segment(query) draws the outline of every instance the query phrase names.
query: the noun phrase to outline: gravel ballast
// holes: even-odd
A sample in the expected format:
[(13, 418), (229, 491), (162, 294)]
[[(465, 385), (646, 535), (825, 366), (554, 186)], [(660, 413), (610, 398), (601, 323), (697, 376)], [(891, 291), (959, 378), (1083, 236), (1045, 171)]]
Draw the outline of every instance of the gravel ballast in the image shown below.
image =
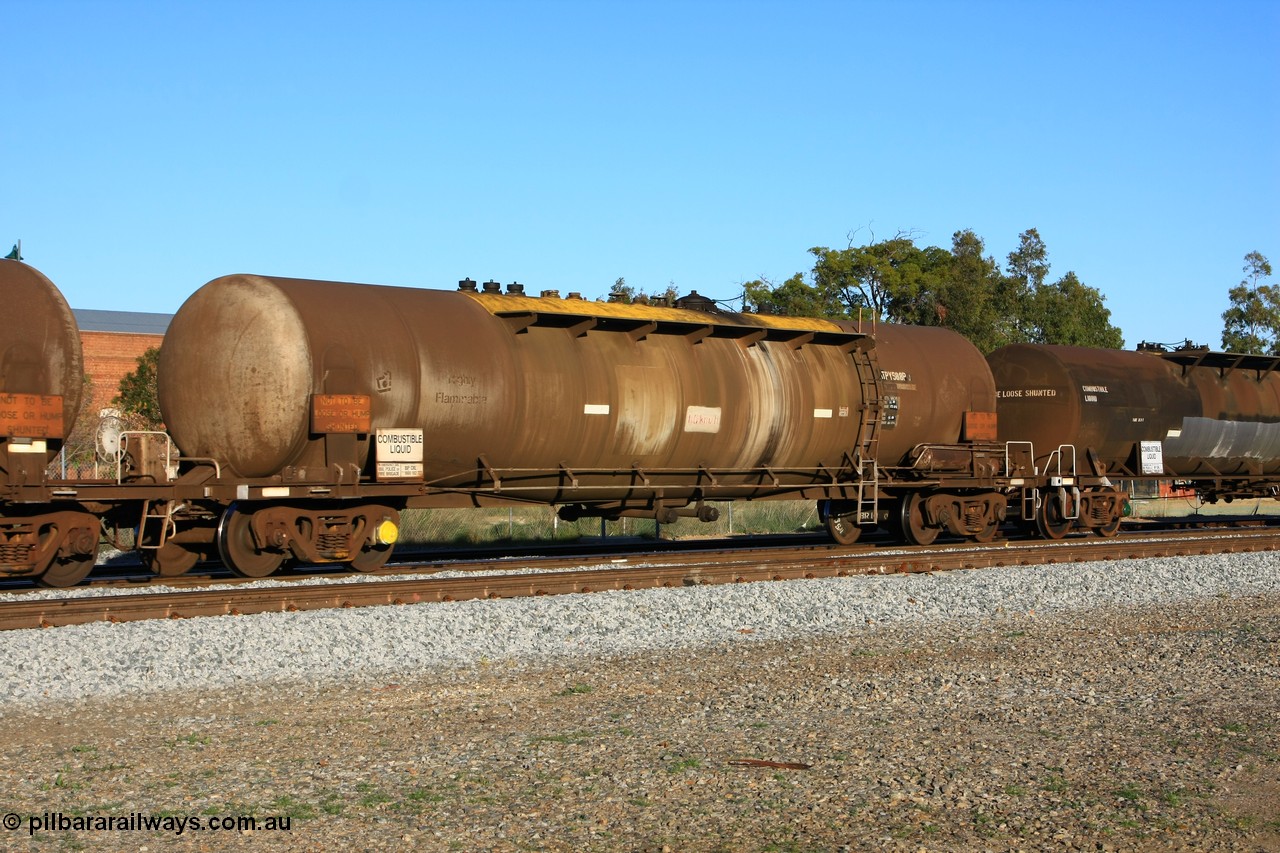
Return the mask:
[(45, 813), (291, 816), (288, 832), (110, 834), (89, 830), (7, 834), (0, 845), (34, 849), (134, 849), (143, 844), (209, 849), (646, 850), (1278, 850), (1280, 835), (1280, 556), (1249, 554), (681, 589), (10, 631), (0, 716), (0, 807), (22, 817)]
[(894, 575), (517, 599), (93, 625), (7, 632), (4, 637), (9, 665), (0, 680), (7, 701), (96, 697), (179, 688), (213, 688), (268, 681), (309, 683), (395, 677), (443, 666), (468, 666), (483, 661), (536, 661), (577, 654), (611, 655), (846, 633), (877, 625), (950, 619), (982, 619), (1009, 613), (1055, 613), (1103, 605), (1157, 604), (1220, 595), (1249, 595), (1280, 590), (1280, 558), (1270, 552), (1223, 557), (1195, 557), (959, 571), (924, 575)]

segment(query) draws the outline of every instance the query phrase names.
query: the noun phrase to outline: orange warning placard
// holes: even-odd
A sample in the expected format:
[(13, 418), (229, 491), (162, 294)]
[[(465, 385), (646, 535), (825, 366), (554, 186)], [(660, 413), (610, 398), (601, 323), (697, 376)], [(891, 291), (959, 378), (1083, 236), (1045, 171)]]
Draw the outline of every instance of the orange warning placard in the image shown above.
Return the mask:
[(989, 412), (966, 411), (964, 415), (963, 428), (963, 439), (967, 441), (986, 441), (993, 442), (997, 440), (997, 413)]
[(17, 394), (0, 394), (0, 437), (63, 438), (63, 398), (59, 395)]
[(371, 398), (367, 395), (312, 395), (311, 431), (316, 434), (331, 433), (342, 433), (365, 434), (371, 432)]

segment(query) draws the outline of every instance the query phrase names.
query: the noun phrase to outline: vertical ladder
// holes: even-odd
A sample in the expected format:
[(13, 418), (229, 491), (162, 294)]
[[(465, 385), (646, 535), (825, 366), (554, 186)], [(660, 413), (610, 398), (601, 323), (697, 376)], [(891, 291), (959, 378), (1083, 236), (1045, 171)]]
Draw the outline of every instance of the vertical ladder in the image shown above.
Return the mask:
[[(175, 530), (175, 525), (172, 519), (174, 505), (173, 501), (159, 501), (143, 500), (142, 511), (135, 547), (141, 550), (158, 550), (163, 547)], [(156, 502), (164, 506), (162, 511), (155, 507)]]
[(878, 443), (881, 413), (880, 372), (874, 339), (869, 339), (866, 346), (857, 348), (853, 353), (855, 367), (859, 382), (862, 403), (859, 415), (858, 432), (854, 457), (854, 467), (857, 478), (857, 518), (859, 522), (868, 517), (874, 522), (878, 516)]

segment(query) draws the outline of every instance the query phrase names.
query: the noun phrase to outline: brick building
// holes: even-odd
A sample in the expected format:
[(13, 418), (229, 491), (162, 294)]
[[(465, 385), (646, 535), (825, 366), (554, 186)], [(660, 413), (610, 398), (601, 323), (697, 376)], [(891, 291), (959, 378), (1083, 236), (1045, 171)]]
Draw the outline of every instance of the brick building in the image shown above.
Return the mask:
[(112, 406), (111, 400), (119, 393), (119, 383), (122, 378), (136, 369), (138, 357), (151, 347), (159, 347), (172, 316), (164, 314), (82, 309), (72, 309), (80, 331), (85, 372), (92, 382), (92, 399), (83, 411), (94, 418), (101, 410)]

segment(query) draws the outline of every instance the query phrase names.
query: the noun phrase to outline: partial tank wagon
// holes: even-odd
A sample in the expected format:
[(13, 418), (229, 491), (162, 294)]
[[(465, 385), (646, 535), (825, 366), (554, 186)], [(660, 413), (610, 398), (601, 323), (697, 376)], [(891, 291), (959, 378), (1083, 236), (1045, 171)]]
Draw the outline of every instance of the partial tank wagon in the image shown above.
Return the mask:
[(1001, 438), (1035, 442), (1040, 466), (1048, 464), (1050, 453), (1063, 444), (1089, 449), (1094, 458), (1089, 464), (1097, 472), (1129, 477), (1170, 477), (1216, 481), (1209, 493), (1229, 494), (1235, 480), (1280, 475), (1280, 358), (1213, 353), (1205, 349), (1127, 352), (1049, 345), (1014, 345), (995, 351), (989, 359), (997, 386)]
[[(0, 260), (0, 289), (8, 316), (0, 328), (0, 489), (31, 487), (43, 491), (46, 465), (57, 456), (76, 423), (84, 389), (83, 362), (79, 332), (74, 316), (59, 290), (41, 272), (16, 260)], [(80, 581), (95, 563), (100, 532), (99, 518), (78, 503), (69, 500), (53, 510), (39, 499), (32, 501), (6, 502), (0, 509), (0, 573), (13, 566), (40, 573), (52, 583), (65, 586)]]
[(1096, 528), (1099, 516), (1111, 516), (1111, 499), (1104, 487), (1119, 478), (1188, 479), (1207, 501), (1274, 493), (1280, 471), (1280, 358), (1213, 353), (1204, 348), (1126, 352), (1065, 346), (1020, 344), (1004, 347), (989, 356), (998, 396), (1000, 440), (1031, 449), (1036, 473), (1052, 477), (1057, 486), (1031, 495), (1037, 529), (1049, 536), (1061, 536), (1083, 519)]

